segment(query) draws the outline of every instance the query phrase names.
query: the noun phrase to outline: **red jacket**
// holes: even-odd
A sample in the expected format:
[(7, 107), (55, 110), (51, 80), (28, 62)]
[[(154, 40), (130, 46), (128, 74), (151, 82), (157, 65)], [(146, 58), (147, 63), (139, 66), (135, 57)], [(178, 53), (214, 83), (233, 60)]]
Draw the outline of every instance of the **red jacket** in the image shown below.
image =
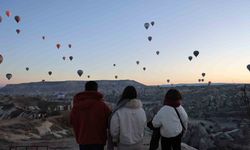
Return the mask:
[(109, 114), (110, 116), (111, 111), (108, 106), (104, 103), (103, 99), (103, 95), (101, 93), (94, 91), (84, 91), (86, 92), (79, 93), (74, 97), (73, 106), (70, 117), (71, 123), (74, 129), (76, 140), (78, 144), (106, 144), (107, 134), (108, 120)]

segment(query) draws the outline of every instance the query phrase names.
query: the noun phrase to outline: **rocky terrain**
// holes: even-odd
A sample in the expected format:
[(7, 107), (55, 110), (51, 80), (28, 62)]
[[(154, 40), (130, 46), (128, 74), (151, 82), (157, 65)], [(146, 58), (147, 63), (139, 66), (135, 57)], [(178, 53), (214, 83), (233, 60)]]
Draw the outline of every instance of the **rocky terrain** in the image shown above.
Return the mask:
[[(68, 111), (59, 109), (58, 111), (57, 106), (66, 106), (70, 104), (74, 94), (83, 90), (85, 82), (79, 81), (66, 81), (62, 82), (29, 83), (14, 85), (8, 85), (0, 90), (0, 145), (5, 147), (11, 144), (28, 144), (33, 143), (38, 144), (45, 143), (49, 144), (52, 141), (59, 142), (64, 141), (69, 145), (68, 149), (78, 148), (74, 141), (72, 130), (68, 122)], [(180, 86), (176, 87), (183, 95), (183, 105), (190, 117), (189, 128), (183, 140), (187, 145), (183, 144), (183, 148), (192, 149), (189, 145), (200, 150), (218, 150), (222, 149), (229, 150), (246, 150), (250, 149), (250, 115), (248, 98), (250, 87), (237, 84), (227, 85), (215, 85), (209, 86), (205, 85), (199, 86)], [(118, 99), (124, 87), (128, 85), (133, 85), (138, 89), (139, 97), (143, 102), (149, 121), (161, 106), (165, 92), (172, 87), (152, 86), (147, 86), (131, 80), (123, 80), (121, 81), (99, 81), (100, 91), (104, 94), (106, 99), (110, 105), (114, 105)], [(145, 147), (148, 147), (151, 131), (146, 128)], [(46, 118), (37, 117), (41, 112), (46, 112)], [(58, 93), (65, 93), (65, 97), (58, 99), (57, 96)], [(56, 103), (53, 99), (57, 99)]]

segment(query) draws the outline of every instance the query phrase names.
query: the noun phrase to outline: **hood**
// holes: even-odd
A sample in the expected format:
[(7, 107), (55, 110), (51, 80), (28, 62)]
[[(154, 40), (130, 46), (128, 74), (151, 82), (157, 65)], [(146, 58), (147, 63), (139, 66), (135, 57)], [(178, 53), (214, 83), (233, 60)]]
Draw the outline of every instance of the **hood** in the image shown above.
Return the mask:
[(142, 108), (143, 104), (142, 104), (141, 100), (137, 99), (134, 99), (130, 100), (130, 101), (126, 103), (125, 107), (134, 109), (141, 108)]
[(82, 110), (85, 110), (90, 108), (96, 104), (97, 102), (102, 101), (103, 101), (103, 95), (101, 93), (94, 91), (87, 91), (80, 93), (75, 96), (76, 101), (77, 100), (75, 108)]

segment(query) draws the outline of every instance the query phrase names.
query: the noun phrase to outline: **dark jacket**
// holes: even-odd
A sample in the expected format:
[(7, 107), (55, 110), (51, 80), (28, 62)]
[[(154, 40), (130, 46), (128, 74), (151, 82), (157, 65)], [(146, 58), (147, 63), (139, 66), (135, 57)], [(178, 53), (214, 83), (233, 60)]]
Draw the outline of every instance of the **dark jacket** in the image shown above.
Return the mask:
[(78, 93), (74, 98), (72, 111), (71, 112), (71, 123), (74, 129), (76, 140), (78, 144), (106, 144), (107, 134), (108, 120), (109, 114), (110, 116), (111, 111), (108, 106), (104, 103), (103, 99), (103, 95), (101, 93), (94, 91), (86, 91), (84, 92)]

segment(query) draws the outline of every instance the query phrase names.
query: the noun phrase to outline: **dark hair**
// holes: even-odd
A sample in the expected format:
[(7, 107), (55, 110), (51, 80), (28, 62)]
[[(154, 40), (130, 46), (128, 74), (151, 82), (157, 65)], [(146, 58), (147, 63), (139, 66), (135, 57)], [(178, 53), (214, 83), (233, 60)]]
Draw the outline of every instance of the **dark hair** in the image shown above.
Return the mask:
[(182, 100), (182, 96), (180, 92), (178, 90), (174, 89), (170, 89), (170, 91), (169, 89), (165, 96), (165, 101), (164, 99), (165, 103), (167, 101), (173, 101), (171, 102)]
[(88, 81), (85, 85), (85, 91), (97, 91), (98, 88), (98, 84), (94, 81)]
[(129, 100), (137, 98), (137, 92), (135, 88), (136, 87), (131, 86), (127, 86), (124, 90), (121, 97), (120, 101), (118, 102), (119, 104), (122, 100), (127, 99)]

